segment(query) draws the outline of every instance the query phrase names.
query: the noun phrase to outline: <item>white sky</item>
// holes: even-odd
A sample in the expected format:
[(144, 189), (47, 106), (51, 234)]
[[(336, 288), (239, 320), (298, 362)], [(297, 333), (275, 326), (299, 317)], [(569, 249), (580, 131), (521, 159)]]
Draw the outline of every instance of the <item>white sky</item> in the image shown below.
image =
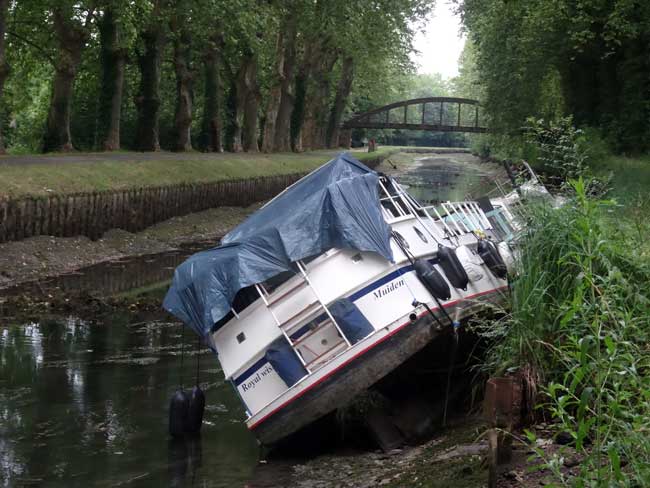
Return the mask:
[(453, 13), (453, 5), (447, 0), (438, 0), (432, 17), (425, 27), (425, 31), (416, 34), (414, 45), (419, 54), (412, 56), (412, 60), (417, 64), (419, 73), (427, 74), (440, 73), (446, 78), (455, 77), (458, 73), (458, 59), (465, 42), (465, 37), (460, 37), (460, 18)]

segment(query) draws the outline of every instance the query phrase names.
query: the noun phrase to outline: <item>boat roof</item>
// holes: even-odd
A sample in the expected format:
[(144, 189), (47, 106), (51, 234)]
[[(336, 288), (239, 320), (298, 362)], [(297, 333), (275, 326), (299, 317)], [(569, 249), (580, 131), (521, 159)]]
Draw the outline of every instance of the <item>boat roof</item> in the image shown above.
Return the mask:
[(382, 216), (378, 190), (378, 174), (347, 153), (342, 153), (295, 183), (236, 227), (223, 238), (221, 246), (194, 254), (176, 269), (172, 282), (162, 306), (204, 337), (209, 335), (215, 323), (228, 314), (236, 294), (243, 288), (269, 279), (285, 271), (294, 270), (296, 261), (321, 254), (331, 248), (346, 248), (377, 253), (390, 261), (394, 261), (390, 245), (390, 229)]

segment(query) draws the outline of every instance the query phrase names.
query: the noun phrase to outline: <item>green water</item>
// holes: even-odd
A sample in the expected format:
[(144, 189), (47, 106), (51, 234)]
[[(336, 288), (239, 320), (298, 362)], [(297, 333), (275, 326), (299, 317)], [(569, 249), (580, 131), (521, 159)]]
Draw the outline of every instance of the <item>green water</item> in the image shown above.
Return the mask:
[(469, 196), (478, 197), (485, 194), (494, 187), (492, 177), (495, 173), (495, 167), (491, 164), (481, 164), (476, 157), (468, 154), (442, 154), (420, 155), (413, 154), (416, 164), (411, 165), (404, 171), (396, 175), (399, 182), (405, 186), (410, 194), (423, 204), (433, 204), (446, 201), (459, 201), (464, 200)]
[(230, 385), (225, 383), (214, 356), (207, 351), (192, 356), (184, 355), (186, 382), (191, 387), (199, 357), (199, 379), (208, 401), (201, 438), (171, 443), (167, 433), (168, 401), (179, 383), (181, 329), (178, 324), (154, 321), (132, 324), (132, 315), (126, 312), (90, 324), (75, 318), (44, 319), (36, 322), (0, 325), (0, 486), (118, 486), (236, 486), (250, 477), (257, 462), (258, 449), (255, 441), (242, 422), (244, 415), (239, 402)]

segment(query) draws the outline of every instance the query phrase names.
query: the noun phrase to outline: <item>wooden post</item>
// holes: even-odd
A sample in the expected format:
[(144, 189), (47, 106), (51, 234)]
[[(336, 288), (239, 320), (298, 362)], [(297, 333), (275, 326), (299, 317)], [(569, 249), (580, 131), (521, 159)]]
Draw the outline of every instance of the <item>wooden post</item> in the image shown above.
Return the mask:
[(458, 121), (457, 126), (460, 127), (461, 125), (461, 103), (458, 103)]
[(407, 122), (407, 111), (408, 107), (406, 104), (404, 107), (404, 118), (403, 122), (406, 126)]
[(475, 127), (478, 128), (479, 120), (479, 110), (478, 103), (475, 107)]
[(440, 104), (440, 108), (439, 119), (440, 120), (439, 125), (442, 126), (443, 118), (443, 103), (441, 100)]
[(422, 106), (422, 125), (426, 124), (425, 123), (425, 115), (426, 103), (423, 103)]

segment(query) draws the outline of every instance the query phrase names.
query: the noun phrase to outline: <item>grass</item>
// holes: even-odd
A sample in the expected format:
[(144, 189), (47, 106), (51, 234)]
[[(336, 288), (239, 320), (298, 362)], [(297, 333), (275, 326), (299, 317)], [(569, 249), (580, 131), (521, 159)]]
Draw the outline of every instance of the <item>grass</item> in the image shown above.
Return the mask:
[[(35, 163), (20, 164), (20, 158), (5, 158), (4, 162), (18, 159), (18, 163), (4, 164), (0, 158), (0, 197), (32, 196), (132, 188), (136, 187), (213, 181), (304, 172), (314, 169), (340, 152), (323, 150), (303, 153), (254, 154), (246, 153), (235, 154), (171, 153), (119, 153), (115, 154), (97, 153), (24, 157), (27, 163), (31, 157)], [(362, 161), (389, 155), (399, 150), (394, 147), (383, 147), (372, 153), (353, 151), (353, 155)]]
[(636, 230), (611, 218), (612, 203), (587, 197), (584, 182), (573, 182), (575, 195), (560, 209), (530, 206), (527, 231), (520, 243), (521, 257), (518, 275), (513, 281), (511, 314), (494, 328), (486, 366), (491, 373), (502, 374), (515, 370), (536, 372), (525, 376), (533, 378), (543, 393), (538, 399), (543, 410), (554, 419), (554, 429), (570, 434), (582, 462), (571, 480), (561, 468), (563, 451), (544, 463), (553, 472), (559, 485), (588, 486), (647, 486), (650, 475), (650, 438), (645, 427), (650, 420), (650, 378), (647, 374), (650, 363), (648, 322), (650, 318), (650, 262), (639, 249), (638, 242), (650, 239), (650, 231), (647, 227)]
[(628, 202), (635, 198), (639, 193), (647, 193), (650, 189), (650, 154), (633, 158), (620, 156), (610, 156), (606, 158), (601, 162), (594, 166), (594, 172), (600, 176), (605, 175), (611, 172), (613, 176), (612, 182), (613, 190), (613, 195), (622, 202)]

